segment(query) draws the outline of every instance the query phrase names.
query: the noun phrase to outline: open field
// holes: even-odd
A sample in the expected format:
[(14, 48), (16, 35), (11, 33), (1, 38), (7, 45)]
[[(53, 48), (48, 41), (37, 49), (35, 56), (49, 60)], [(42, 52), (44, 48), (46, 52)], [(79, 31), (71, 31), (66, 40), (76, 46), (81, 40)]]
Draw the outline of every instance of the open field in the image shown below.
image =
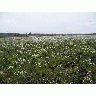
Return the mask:
[(96, 37), (95, 35), (93, 36), (69, 36), (71, 37), (65, 36), (43, 36), (37, 37), (39, 36), (21, 37), (12, 37), (0, 38), (0, 83), (3, 84), (57, 84), (55, 83), (62, 84), (91, 84), (96, 83)]

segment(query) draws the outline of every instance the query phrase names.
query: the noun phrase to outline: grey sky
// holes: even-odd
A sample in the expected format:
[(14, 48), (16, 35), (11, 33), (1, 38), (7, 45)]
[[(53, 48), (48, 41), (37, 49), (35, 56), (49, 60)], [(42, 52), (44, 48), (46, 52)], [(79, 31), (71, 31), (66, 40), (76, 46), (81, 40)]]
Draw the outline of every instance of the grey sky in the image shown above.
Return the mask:
[(3, 32), (3, 33), (7, 32), (10, 33), (8, 32), (15, 33), (13, 32), (26, 33), (30, 33), (28, 32), (37, 33), (65, 33), (63, 34), (68, 33), (89, 33), (96, 32), (96, 13), (90, 12), (66, 12), (68, 13), (64, 12), (1, 12), (0, 15), (0, 33)]

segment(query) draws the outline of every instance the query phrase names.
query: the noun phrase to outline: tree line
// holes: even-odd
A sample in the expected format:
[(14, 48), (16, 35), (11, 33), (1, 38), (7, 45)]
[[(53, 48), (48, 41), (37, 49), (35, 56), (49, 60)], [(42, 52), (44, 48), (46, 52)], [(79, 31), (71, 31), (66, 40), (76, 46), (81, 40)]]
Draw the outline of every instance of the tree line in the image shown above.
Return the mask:
[(29, 32), (29, 33), (22, 34), (18, 33), (0, 33), (0, 38), (7, 37), (19, 37), (32, 36), (61, 36), (59, 35), (63, 36), (67, 36), (66, 35), (68, 36), (77, 35), (96, 35), (96, 33), (88, 34), (49, 34), (37, 33), (33, 33)]

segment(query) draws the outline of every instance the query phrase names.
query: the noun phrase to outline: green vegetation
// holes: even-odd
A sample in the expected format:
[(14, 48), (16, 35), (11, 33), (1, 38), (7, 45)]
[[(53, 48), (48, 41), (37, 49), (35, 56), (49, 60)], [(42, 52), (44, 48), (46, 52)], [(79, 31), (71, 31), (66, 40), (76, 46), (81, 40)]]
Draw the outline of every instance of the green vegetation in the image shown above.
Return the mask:
[[(96, 83), (96, 38), (86, 37), (75, 37), (65, 38), (64, 36), (60, 37), (58, 36), (54, 36), (54, 38), (51, 36), (47, 37), (35, 37), (34, 35), (34, 39), (31, 35), (30, 40), (27, 39), (23, 40), (16, 39), (18, 40), (11, 40), (3, 39), (5, 40), (0, 40), (0, 83), (3, 84), (57, 84), (55, 83), (62, 84), (91, 84)], [(42, 41), (42, 42), (40, 41), (41, 39)]]

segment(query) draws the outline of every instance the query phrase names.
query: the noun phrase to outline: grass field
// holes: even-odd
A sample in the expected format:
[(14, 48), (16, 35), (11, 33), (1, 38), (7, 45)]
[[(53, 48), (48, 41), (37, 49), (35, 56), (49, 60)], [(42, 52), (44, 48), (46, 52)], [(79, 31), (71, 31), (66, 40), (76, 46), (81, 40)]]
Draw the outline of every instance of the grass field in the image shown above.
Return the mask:
[(12, 37), (0, 38), (0, 83), (3, 84), (57, 84), (55, 83), (60, 84), (91, 84), (96, 83), (96, 36), (72, 36), (68, 37), (64, 36), (43, 36), (39, 37), (33, 36), (29, 36), (31, 37)]

